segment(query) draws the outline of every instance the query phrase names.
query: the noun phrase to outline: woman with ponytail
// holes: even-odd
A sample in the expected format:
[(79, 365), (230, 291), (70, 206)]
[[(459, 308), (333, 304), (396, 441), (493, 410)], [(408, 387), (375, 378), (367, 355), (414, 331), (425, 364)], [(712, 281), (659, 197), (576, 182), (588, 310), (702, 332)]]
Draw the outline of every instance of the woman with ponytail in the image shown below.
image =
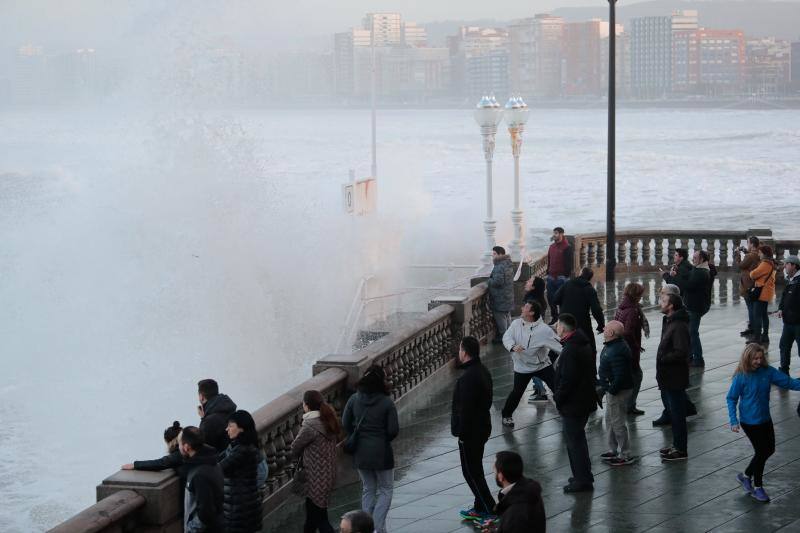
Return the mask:
[(291, 446), (292, 456), (296, 459), (302, 458), (302, 464), (308, 481), (304, 491), (306, 514), (304, 533), (333, 533), (334, 531), (328, 519), (328, 507), (330, 494), (334, 487), (337, 465), (337, 441), (341, 428), (334, 409), (327, 403), (319, 391), (310, 390), (305, 392), (303, 399), (304, 414), (301, 429)]

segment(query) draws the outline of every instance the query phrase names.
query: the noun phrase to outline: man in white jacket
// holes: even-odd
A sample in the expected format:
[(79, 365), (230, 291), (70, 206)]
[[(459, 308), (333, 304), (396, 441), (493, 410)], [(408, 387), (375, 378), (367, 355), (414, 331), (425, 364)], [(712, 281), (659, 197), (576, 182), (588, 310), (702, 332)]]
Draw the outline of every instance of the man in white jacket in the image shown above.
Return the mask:
[(521, 311), (521, 317), (513, 321), (503, 336), (503, 344), (511, 353), (514, 371), (514, 382), (513, 389), (509, 395), (502, 410), (502, 425), (509, 427), (514, 427), (513, 413), (517, 406), (529, 382), (534, 376), (539, 378), (547, 384), (552, 390), (554, 386), (554, 372), (549, 355), (550, 350), (560, 354), (562, 347), (554, 330), (541, 319), (541, 309), (538, 303), (534, 301), (525, 301)]

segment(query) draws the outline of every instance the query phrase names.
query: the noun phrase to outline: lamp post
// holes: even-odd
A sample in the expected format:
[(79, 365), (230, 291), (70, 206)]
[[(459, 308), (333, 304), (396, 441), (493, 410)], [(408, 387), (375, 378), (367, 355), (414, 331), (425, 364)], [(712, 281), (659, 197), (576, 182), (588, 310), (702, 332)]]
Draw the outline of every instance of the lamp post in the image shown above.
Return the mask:
[(615, 244), (615, 80), (616, 76), (615, 57), (615, 5), (617, 0), (609, 0), (609, 42), (608, 107), (607, 192), (607, 227), (606, 250), (606, 282), (613, 282), (615, 278), (616, 255)]
[(505, 118), (510, 135), (511, 145), (514, 162), (514, 207), (511, 212), (511, 218), (514, 229), (514, 237), (509, 246), (512, 260), (522, 261), (524, 249), (523, 238), (523, 212), (520, 208), (520, 171), (519, 164), (524, 126), (528, 119), (529, 109), (521, 97), (510, 97), (505, 106)]
[(495, 238), (496, 222), (493, 218), (492, 193), (492, 162), (495, 145), (495, 139), (498, 125), (502, 118), (503, 110), (494, 97), (484, 96), (478, 104), (474, 112), (474, 117), (481, 130), (483, 141), (483, 148), (486, 165), (486, 218), (483, 223), (486, 236), (486, 249), (481, 261), (485, 267), (490, 267), (492, 263), (492, 249), (495, 245)]

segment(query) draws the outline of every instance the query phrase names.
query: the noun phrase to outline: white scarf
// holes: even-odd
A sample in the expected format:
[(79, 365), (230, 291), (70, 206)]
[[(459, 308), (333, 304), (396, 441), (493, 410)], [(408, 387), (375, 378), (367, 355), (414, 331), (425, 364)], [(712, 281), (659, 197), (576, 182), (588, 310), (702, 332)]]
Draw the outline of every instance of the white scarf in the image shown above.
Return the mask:
[(321, 417), (320, 416), (320, 412), (318, 411), (311, 411), (304, 413), (302, 417), (304, 421), (305, 420), (312, 419)]

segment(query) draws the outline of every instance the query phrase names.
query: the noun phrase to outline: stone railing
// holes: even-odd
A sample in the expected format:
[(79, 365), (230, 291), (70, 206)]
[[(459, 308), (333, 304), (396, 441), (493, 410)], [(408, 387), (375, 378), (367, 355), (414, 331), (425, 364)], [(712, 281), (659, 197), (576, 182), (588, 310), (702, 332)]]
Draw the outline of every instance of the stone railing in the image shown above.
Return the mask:
[[(306, 390), (319, 390), (340, 414), (357, 381), (369, 366), (377, 364), (384, 368), (393, 390), (392, 395), (401, 411), (409, 399), (409, 392), (433, 376), (449, 368), (461, 338), (465, 335), (474, 335), (487, 342), (493, 336), (493, 321), (488, 306), (488, 293), (486, 283), (471, 288), (467, 296), (442, 297), (430, 303), (428, 312), (379, 340), (351, 354), (333, 354), (320, 359), (313, 367), (313, 377), (281, 395), (252, 413), (269, 466), (269, 474), (263, 505), (265, 515), (274, 510), (289, 497), (294, 465), (291, 455), (291, 444), (300, 430), (302, 419), (302, 396)], [(182, 528), (178, 478), (172, 470), (161, 472), (121, 471), (105, 479), (97, 488), (97, 503), (52, 530), (59, 533), (136, 531), (180, 532)], [(340, 472), (349, 473), (341, 464)], [(341, 475), (339, 479), (348, 480), (348, 475)]]

